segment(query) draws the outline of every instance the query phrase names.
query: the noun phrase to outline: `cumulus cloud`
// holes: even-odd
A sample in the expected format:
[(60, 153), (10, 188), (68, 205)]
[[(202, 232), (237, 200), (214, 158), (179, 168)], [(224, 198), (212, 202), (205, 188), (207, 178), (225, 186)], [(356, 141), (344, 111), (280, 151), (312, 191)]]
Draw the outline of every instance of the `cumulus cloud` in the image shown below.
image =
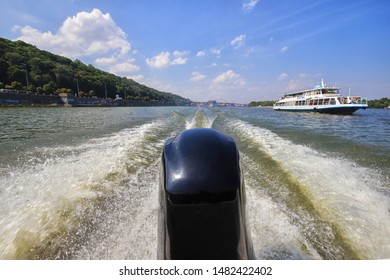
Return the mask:
[(151, 58), (146, 59), (147, 64), (151, 67), (156, 68), (164, 68), (173, 65), (181, 65), (186, 63), (188, 59), (188, 57), (183, 57), (186, 56), (191, 52), (187, 51), (174, 51), (172, 56), (176, 57), (175, 59), (171, 60), (170, 56), (171, 56), (170, 52), (162, 52), (159, 54)]
[(126, 77), (129, 79), (131, 79), (137, 82), (139, 82), (139, 83), (144, 81), (144, 76), (140, 74), (138, 75), (131, 75)]
[(190, 53), (190, 51), (180, 51), (176, 50), (173, 52), (173, 56), (178, 57), (188, 56)]
[(200, 81), (205, 79), (207, 77), (199, 72), (193, 72), (192, 71), (190, 80), (193, 81)]
[(174, 65), (182, 65), (186, 63), (188, 59), (189, 58), (179, 57), (177, 58), (174, 60), (173, 60), (171, 64)]
[(124, 73), (133, 72), (138, 71), (140, 67), (136, 65), (132, 64), (128, 62), (122, 62), (124, 63), (119, 63), (114, 65), (111, 67), (110, 68), (110, 72), (118, 75)]
[(288, 50), (288, 46), (283, 46), (280, 51), (283, 53), (287, 51)]
[(95, 61), (96, 64), (104, 66), (110, 65), (116, 63), (117, 59), (118, 58), (113, 56), (111, 57), (107, 57), (97, 58)]
[(238, 48), (244, 45), (245, 43), (246, 35), (242, 34), (238, 36), (229, 43), (234, 46), (236, 48)]
[(114, 22), (109, 13), (104, 14), (98, 9), (94, 9), (90, 12), (81, 11), (74, 16), (66, 19), (55, 34), (50, 31), (42, 32), (30, 26), (19, 27), (21, 35), (18, 39), (22, 40), (52, 52), (69, 57), (74, 58), (85, 56), (100, 54), (104, 54), (113, 51), (117, 52), (120, 55), (125, 55), (131, 50), (131, 45), (127, 40), (125, 32)]
[(168, 52), (161, 52), (159, 55), (155, 56), (150, 59), (146, 59), (147, 64), (152, 67), (157, 68), (162, 68), (167, 67), (170, 65), (170, 61), (169, 56), (170, 58), (170, 53)]
[(222, 51), (222, 47), (221, 49), (216, 48), (212, 48), (211, 47), (210, 52), (218, 57), (220, 57)]
[(259, 1), (260, 0), (246, 0), (243, 4), (243, 10), (245, 11), (249, 11), (253, 9)]
[(82, 11), (73, 16), (66, 18), (57, 31), (53, 33), (51, 31), (43, 32), (36, 29), (30, 26), (15, 26), (15, 31), (19, 31), (21, 35), (18, 39), (25, 41), (45, 50), (74, 59), (77, 58), (85, 58), (94, 59), (94, 63), (100, 66), (105, 70), (117, 75), (131, 72), (138, 71), (140, 67), (134, 64), (134, 59), (130, 57), (131, 45), (127, 39), (127, 35), (114, 21), (109, 13), (104, 13), (100, 10), (95, 8), (90, 12)]
[(206, 52), (204, 51), (198, 51), (196, 56), (198, 57), (202, 57), (205, 56)]
[(232, 88), (230, 87), (235, 87), (244, 86), (246, 83), (244, 79), (238, 74), (236, 73), (232, 70), (229, 70), (224, 72), (219, 75), (214, 79), (212, 84), (212, 88), (218, 88), (220, 89), (225, 87)]

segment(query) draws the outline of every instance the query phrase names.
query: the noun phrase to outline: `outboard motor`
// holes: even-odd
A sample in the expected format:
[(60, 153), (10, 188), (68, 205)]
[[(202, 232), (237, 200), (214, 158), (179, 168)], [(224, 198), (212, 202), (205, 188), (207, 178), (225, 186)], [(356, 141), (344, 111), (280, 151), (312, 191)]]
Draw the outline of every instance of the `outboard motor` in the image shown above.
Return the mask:
[(253, 254), (249, 231), (246, 225), (245, 202), (245, 191), (239, 163), (239, 152), (233, 139), (212, 129), (198, 128), (183, 131), (175, 137), (167, 140), (163, 149), (160, 176), (158, 231), (158, 259), (251, 259)]

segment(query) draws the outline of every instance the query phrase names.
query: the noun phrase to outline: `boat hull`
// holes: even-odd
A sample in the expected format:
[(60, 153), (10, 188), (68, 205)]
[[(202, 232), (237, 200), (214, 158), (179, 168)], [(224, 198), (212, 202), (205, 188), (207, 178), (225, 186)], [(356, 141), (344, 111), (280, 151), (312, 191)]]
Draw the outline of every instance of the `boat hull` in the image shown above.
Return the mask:
[(279, 111), (303, 112), (313, 112), (330, 114), (349, 115), (353, 114), (355, 112), (360, 109), (365, 109), (369, 107), (367, 106), (342, 106), (322, 107), (313, 107), (309, 108), (307, 107), (303, 108), (293, 107), (287, 107), (280, 106), (282, 107), (275, 107), (272, 109)]

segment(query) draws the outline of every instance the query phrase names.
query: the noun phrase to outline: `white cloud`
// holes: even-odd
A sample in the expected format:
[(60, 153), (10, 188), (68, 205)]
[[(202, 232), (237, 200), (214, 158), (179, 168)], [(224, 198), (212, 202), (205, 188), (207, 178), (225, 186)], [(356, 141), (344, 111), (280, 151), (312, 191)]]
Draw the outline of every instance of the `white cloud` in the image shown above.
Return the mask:
[(159, 55), (155, 56), (150, 59), (146, 59), (147, 64), (152, 67), (157, 68), (161, 68), (168, 67), (170, 64), (170, 59), (169, 61), (170, 53), (168, 52), (161, 52)]
[(131, 75), (126, 77), (129, 79), (131, 79), (135, 81), (140, 83), (141, 82), (144, 80), (144, 76), (140, 74), (138, 75)]
[(212, 48), (211, 47), (210, 52), (218, 57), (220, 57), (222, 51), (222, 47), (221, 49), (214, 48)]
[(19, 28), (21, 35), (18, 39), (25, 41), (46, 50), (62, 55), (73, 58), (77, 58), (83, 56), (87, 56), (112, 52), (114, 51), (121, 55), (125, 55), (131, 50), (131, 45), (127, 40), (125, 32), (114, 22), (109, 13), (104, 14), (98, 9), (94, 9), (90, 12), (80, 12), (73, 16), (66, 19), (56, 33), (49, 32), (42, 32), (30, 26), (26, 26)]
[(186, 64), (186, 63), (188, 59), (188, 58), (179, 57), (177, 58), (170, 63), (173, 65), (181, 65)]
[(190, 53), (190, 51), (180, 51), (176, 50), (173, 52), (173, 56), (178, 57), (188, 56)]
[(111, 56), (113, 57), (107, 57), (97, 58), (95, 61), (96, 64), (104, 66), (111, 65), (117, 62), (117, 57)]
[(248, 0), (244, 2), (243, 5), (243, 10), (245, 11), (249, 11), (253, 9), (259, 1), (260, 0)]
[(124, 62), (122, 63), (116, 64), (109, 68), (111, 73), (119, 75), (120, 74), (125, 73), (138, 71), (140, 68), (139, 66), (132, 64), (128, 62)]
[[(30, 26), (18, 27), (14, 27), (22, 34), (18, 39), (28, 42), (42, 49), (74, 59), (76, 58), (89, 57), (96, 60), (93, 61), (105, 70), (115, 74), (125, 74), (131, 72), (137, 71), (141, 68), (133, 63), (136, 60), (130, 57), (131, 46), (124, 31), (115, 23), (109, 13), (104, 13), (96, 8), (89, 12), (81, 11), (74, 16), (66, 18), (55, 34), (50, 31), (42, 32)], [(106, 55), (103, 57), (98, 57), (102, 55)]]
[(283, 53), (287, 51), (288, 50), (288, 46), (283, 46), (280, 51)]
[(238, 48), (244, 45), (245, 43), (246, 35), (242, 34), (238, 36), (229, 43), (234, 46), (236, 48)]
[(198, 72), (193, 72), (192, 71), (190, 80), (193, 81), (200, 81), (205, 79), (206, 77), (206, 76)]
[(170, 56), (171, 56), (170, 52), (162, 52), (158, 55), (155, 56), (151, 58), (146, 59), (147, 64), (151, 67), (156, 68), (164, 68), (173, 65), (181, 65), (186, 64), (186, 63), (188, 59), (187, 57), (182, 57), (187, 55), (191, 52), (187, 51), (180, 52), (178, 51), (174, 51), (173, 56), (177, 58), (171, 61)]
[(286, 73), (281, 73), (278, 78), (279, 80), (283, 80), (287, 78), (288, 76), (288, 74)]
[(205, 51), (198, 51), (196, 56), (198, 57), (202, 57), (205, 56), (206, 52), (205, 54)]
[(238, 74), (236, 73), (232, 70), (229, 70), (224, 72), (219, 75), (214, 79), (212, 84), (212, 88), (218, 88), (220, 89), (226, 87), (235, 87), (244, 86), (246, 83), (244, 79)]

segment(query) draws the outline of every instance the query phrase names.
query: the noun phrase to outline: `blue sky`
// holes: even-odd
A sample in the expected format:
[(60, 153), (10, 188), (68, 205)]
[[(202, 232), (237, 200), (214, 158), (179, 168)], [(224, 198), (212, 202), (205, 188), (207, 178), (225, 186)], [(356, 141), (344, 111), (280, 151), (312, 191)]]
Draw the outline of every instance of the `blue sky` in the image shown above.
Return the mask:
[(344, 94), (351, 93), (372, 99), (390, 96), (390, 0), (326, 0), (322, 1), (304, 0), (200, 0), (193, 1), (173, 0), (65, 0), (61, 1), (43, 0), (0, 0), (2, 15), (0, 19), (0, 36), (12, 40), (21, 39), (38, 47), (88, 64), (123, 77), (128, 77), (153, 88), (178, 94), (196, 101), (216, 100), (243, 103), (255, 100), (276, 100), (283, 93), (312, 87), (323, 78), (327, 84), (340, 87)]

